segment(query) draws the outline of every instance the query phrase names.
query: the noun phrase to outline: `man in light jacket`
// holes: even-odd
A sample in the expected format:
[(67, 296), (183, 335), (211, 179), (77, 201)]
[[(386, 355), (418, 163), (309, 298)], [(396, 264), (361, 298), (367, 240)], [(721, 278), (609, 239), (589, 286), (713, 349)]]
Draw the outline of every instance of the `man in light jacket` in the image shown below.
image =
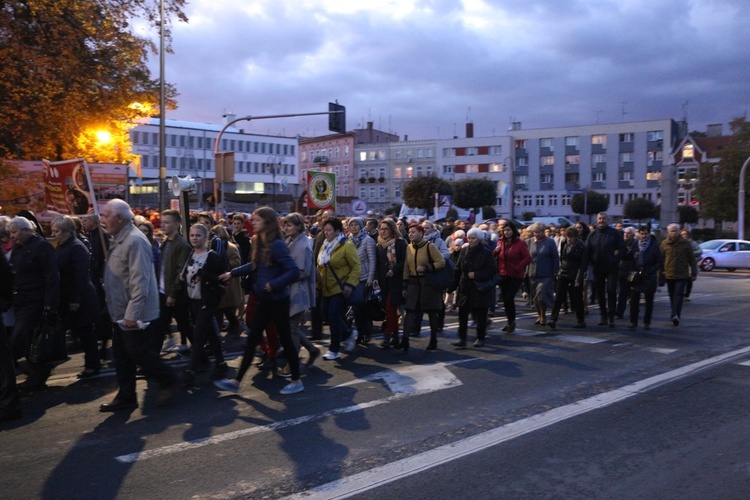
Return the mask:
[(109, 314), (114, 323), (113, 352), (119, 389), (113, 400), (100, 406), (100, 411), (111, 412), (137, 408), (136, 385), (136, 372), (138, 365), (162, 386), (155, 403), (160, 406), (166, 404), (174, 394), (177, 386), (177, 376), (160, 358), (153, 337), (162, 335), (159, 326), (159, 299), (156, 276), (152, 259), (152, 247), (145, 235), (133, 225), (133, 214), (128, 204), (122, 200), (112, 199), (103, 209), (101, 215), (108, 230), (113, 236), (109, 258), (105, 269), (104, 286)]

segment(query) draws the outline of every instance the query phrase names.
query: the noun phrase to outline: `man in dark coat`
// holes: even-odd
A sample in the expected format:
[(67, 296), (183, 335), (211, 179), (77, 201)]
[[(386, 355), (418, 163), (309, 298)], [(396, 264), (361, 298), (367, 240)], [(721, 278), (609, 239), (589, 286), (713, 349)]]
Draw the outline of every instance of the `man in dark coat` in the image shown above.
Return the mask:
[[(59, 285), (58, 259), (54, 247), (42, 237), (36, 235), (33, 224), (23, 217), (16, 217), (9, 222), (8, 229), (15, 246), (12, 252), (10, 263), (15, 274), (13, 289), (13, 303), (15, 322), (11, 339), (11, 348), (15, 359), (28, 357), (33, 333), (41, 323), (43, 313), (57, 314), (60, 298)], [(29, 377), (18, 388), (25, 390), (39, 390), (44, 388), (52, 368), (48, 365), (28, 362)]]
[(94, 214), (89, 214), (80, 218), (83, 229), (90, 242), (91, 258), (90, 262), (91, 280), (96, 290), (100, 309), (100, 314), (95, 326), (97, 337), (101, 343), (99, 354), (100, 359), (107, 360), (107, 343), (112, 337), (112, 323), (107, 311), (103, 287), (102, 287), (105, 265), (111, 241), (111, 235), (101, 226), (99, 216)]
[(602, 212), (597, 215), (597, 227), (589, 236), (586, 243), (587, 251), (587, 261), (592, 267), (594, 274), (594, 287), (600, 306), (600, 312), (601, 320), (598, 326), (607, 326), (614, 327), (614, 316), (616, 311), (617, 287), (619, 264), (625, 252), (624, 240), (621, 232), (609, 226), (609, 219), (606, 213)]
[[(22, 416), (19, 394), (16, 384), (16, 377), (13, 359), (5, 328), (0, 314), (0, 422), (17, 419)], [(12, 299), (12, 290), (13, 277), (10, 266), (4, 255), (0, 254), (0, 283), (4, 284), (0, 289), (0, 308), (4, 310), (9, 307)]]

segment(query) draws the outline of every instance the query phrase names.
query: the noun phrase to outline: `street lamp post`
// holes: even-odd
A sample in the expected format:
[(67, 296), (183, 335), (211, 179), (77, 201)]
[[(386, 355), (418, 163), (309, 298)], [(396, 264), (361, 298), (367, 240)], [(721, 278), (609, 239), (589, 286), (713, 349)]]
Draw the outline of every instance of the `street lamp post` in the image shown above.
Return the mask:
[[(509, 181), (509, 197), (510, 201), (509, 212), (509, 219), (514, 220), (514, 180), (515, 160), (514, 156), (507, 156), (503, 161), (503, 168), (505, 172), (508, 168), (510, 170)], [(507, 164), (509, 161), (509, 165)]]
[(276, 175), (277, 167), (281, 165), (281, 161), (280, 157), (274, 156), (269, 156), (267, 160), (267, 167), (270, 168), (272, 175), (272, 203), (274, 211), (277, 211), (276, 204), (276, 183), (275, 179)]

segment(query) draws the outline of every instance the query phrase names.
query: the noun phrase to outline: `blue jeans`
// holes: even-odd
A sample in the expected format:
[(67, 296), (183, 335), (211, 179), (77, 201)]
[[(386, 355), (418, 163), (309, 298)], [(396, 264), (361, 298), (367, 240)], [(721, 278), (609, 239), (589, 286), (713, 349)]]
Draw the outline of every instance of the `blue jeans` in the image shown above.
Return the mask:
[(340, 351), (341, 342), (347, 338), (350, 333), (346, 325), (345, 318), (347, 307), (346, 301), (342, 293), (323, 298), (322, 308), (329, 326), (331, 338), (330, 351), (337, 353)]
[(679, 319), (681, 316), (681, 312), (684, 298), (685, 290), (690, 279), (666, 279), (671, 308), (671, 317), (677, 316)]

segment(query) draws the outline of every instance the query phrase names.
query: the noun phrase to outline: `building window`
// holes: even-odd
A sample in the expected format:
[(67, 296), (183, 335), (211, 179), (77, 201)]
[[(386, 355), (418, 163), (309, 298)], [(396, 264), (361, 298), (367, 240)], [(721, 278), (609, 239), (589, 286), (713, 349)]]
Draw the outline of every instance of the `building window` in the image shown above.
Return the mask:
[(540, 156), (540, 166), (554, 165), (554, 156), (550, 155), (548, 156)]
[(663, 131), (659, 130), (655, 130), (657, 131), (648, 131), (647, 134), (647, 141), (654, 141), (663, 140)]
[(565, 162), (566, 166), (579, 165), (580, 163), (580, 155), (566, 155), (565, 158)]
[(692, 144), (685, 144), (683, 148), (682, 153), (683, 159), (693, 159), (694, 157), (694, 145)]
[(478, 153), (478, 148), (476, 147), (467, 147), (466, 150), (466, 155), (471, 156), (476, 156)]
[(490, 171), (493, 172), (501, 172), (502, 170), (502, 166), (498, 163), (494, 163), (490, 164)]
[(592, 165), (605, 164), (606, 164), (606, 155), (604, 154), (592, 154)]
[(661, 162), (663, 157), (663, 152), (660, 150), (656, 151), (648, 151), (647, 154), (647, 165), (649, 166), (653, 166), (655, 162)]
[(382, 186), (378, 188), (379, 193), (379, 197), (381, 200), (387, 197), (387, 191), (386, 187)]
[(619, 139), (620, 143), (630, 143), (634, 142), (634, 134), (632, 133), (624, 133), (619, 135)]
[(550, 152), (553, 151), (553, 138), (544, 138), (540, 139), (540, 147), (543, 148), (547, 148)]
[(558, 195), (549, 195), (548, 202), (549, 206), (557, 206), (558, 204)]
[(519, 167), (527, 167), (528, 165), (528, 158), (526, 157), (518, 157), (516, 160), (516, 165)]
[(470, 165), (466, 165), (465, 168), (465, 173), (478, 173), (478, 165), (476, 164), (472, 164)]
[(517, 185), (526, 185), (528, 182), (528, 176), (526, 175), (516, 175), (515, 178), (514, 183)]
[(370, 161), (373, 161), (377, 159), (377, 152), (375, 151), (369, 151), (367, 155), (367, 159)]
[(592, 175), (592, 181), (602, 183), (606, 181), (606, 173), (604, 172), (594, 172)]
[(492, 155), (498, 155), (502, 154), (502, 146), (496, 145), (498, 146), (490, 146), (489, 149), (489, 154)]
[(426, 166), (426, 175), (428, 175), (428, 176), (433, 174), (433, 168), (432, 164), (430, 164)]
[(563, 194), (562, 196), (561, 194), (561, 205), (564, 206), (568, 206), (570, 205), (571, 195), (567, 194)]
[(544, 195), (536, 195), (535, 200), (535, 206), (544, 206)]
[(417, 149), (417, 158), (423, 158), (423, 150), (421, 149)]
[(422, 166), (416, 166), (415, 173), (416, 177), (421, 177), (422, 175)]
[(532, 196), (530, 195), (523, 195), (523, 206), (527, 207), (531, 207), (532, 205)]
[(619, 172), (619, 180), (622, 181), (628, 181), (632, 180), (632, 172), (630, 171)]
[(527, 145), (527, 140), (522, 140), (520, 139), (515, 141), (515, 148), (518, 149), (526, 149)]
[(607, 139), (606, 135), (602, 134), (597, 134), (599, 135), (592, 135), (591, 140), (591, 144), (594, 145), (600, 145), (604, 148), (606, 148)]
[(386, 158), (386, 154), (385, 150), (379, 150), (377, 153), (377, 159), (380, 160), (385, 160)]
[(395, 159), (401, 159), (401, 150), (397, 150), (399, 149), (395, 150)]
[(551, 174), (541, 174), (540, 177), (540, 182), (543, 184), (551, 184), (553, 181), (553, 175)]
[(446, 174), (451, 174), (455, 172), (455, 166), (453, 165), (444, 165), (443, 168), (443, 173)]
[(576, 136), (565, 137), (565, 145), (568, 147), (573, 147), (578, 148), (579, 144), (579, 138), (580, 137)]
[(619, 156), (619, 166), (622, 167), (628, 166), (632, 166), (633, 158), (632, 153), (620, 153)]
[(367, 188), (365, 187), (360, 187), (359, 190), (359, 197), (360, 199), (364, 199), (366, 198)]
[(565, 176), (565, 182), (568, 183), (573, 183), (577, 184), (579, 181), (579, 173), (566, 173)]
[(455, 148), (444, 148), (443, 151), (443, 156), (446, 157), (454, 157), (456, 156), (456, 152)]

